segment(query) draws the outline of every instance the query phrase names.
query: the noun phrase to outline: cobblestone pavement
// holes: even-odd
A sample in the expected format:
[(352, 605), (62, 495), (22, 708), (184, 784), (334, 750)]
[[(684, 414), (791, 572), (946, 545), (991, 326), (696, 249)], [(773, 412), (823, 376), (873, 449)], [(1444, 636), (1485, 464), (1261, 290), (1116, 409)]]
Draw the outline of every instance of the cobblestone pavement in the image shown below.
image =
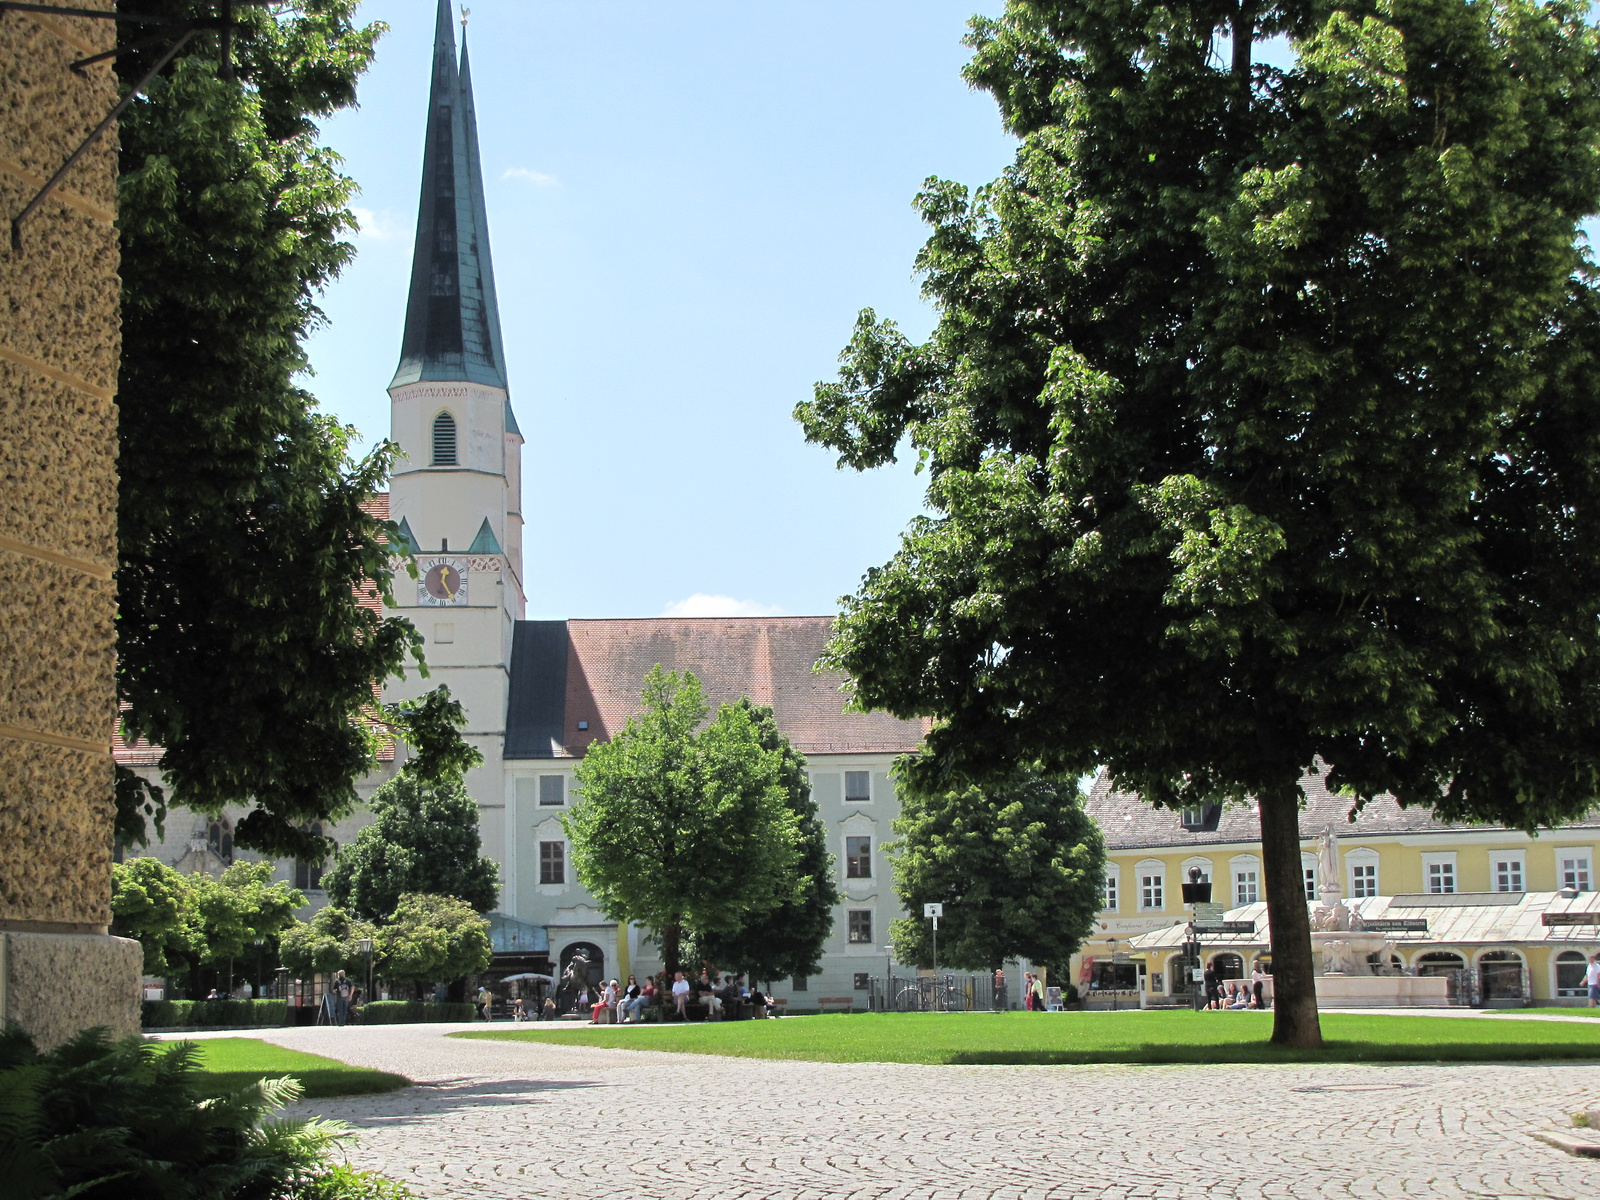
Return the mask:
[(1600, 1198), (1600, 1162), (1572, 1158), (1527, 1135), (1600, 1097), (1600, 1067), (1559, 1065), (1491, 1066), (936, 1067), (882, 1064), (820, 1064), (444, 1039), (445, 1026), (268, 1031), (269, 1040), (433, 1082), (391, 1095), (307, 1102), (303, 1109), (352, 1122), (362, 1133), (351, 1160), (404, 1180), (423, 1198), (567, 1196), (587, 1200), (720, 1200), (1092, 1198), (1096, 1200), (1341, 1197)]

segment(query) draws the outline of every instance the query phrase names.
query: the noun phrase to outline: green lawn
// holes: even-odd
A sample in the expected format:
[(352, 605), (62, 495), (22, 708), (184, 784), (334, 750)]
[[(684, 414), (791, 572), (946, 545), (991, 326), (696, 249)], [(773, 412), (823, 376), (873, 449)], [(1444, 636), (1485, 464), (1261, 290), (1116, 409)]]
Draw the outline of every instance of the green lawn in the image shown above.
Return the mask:
[(1189, 1063), (1491, 1061), (1551, 1059), (1600, 1060), (1600, 1028), (1553, 1022), (1495, 1022), (1454, 1018), (1329, 1013), (1322, 1016), (1325, 1048), (1310, 1052), (1286, 1050), (1270, 1045), (1271, 1013), (1124, 1012), (1120, 1013), (892, 1014), (843, 1014), (710, 1024), (526, 1028), (461, 1032), (449, 1036), (816, 1061), (947, 1064)]
[(200, 1048), (203, 1073), (202, 1088), (209, 1095), (222, 1094), (264, 1077), (291, 1076), (303, 1084), (307, 1098), (367, 1094), (391, 1091), (410, 1085), (410, 1081), (403, 1076), (375, 1070), (353, 1067), (327, 1057), (281, 1047), (258, 1039), (241, 1037), (197, 1040), (194, 1044)]
[(1576, 1007), (1556, 1007), (1545, 1007), (1519, 1008), (1486, 1010), (1491, 1015), (1551, 1015), (1600, 1018), (1600, 1008)]

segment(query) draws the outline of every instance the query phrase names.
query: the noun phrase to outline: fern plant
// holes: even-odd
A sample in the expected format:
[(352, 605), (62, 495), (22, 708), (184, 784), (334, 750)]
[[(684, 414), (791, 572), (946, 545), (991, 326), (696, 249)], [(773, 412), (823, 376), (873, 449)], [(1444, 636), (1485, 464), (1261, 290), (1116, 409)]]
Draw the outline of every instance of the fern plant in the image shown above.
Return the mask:
[(402, 1200), (412, 1194), (400, 1185), (335, 1162), (332, 1156), (354, 1136), (342, 1122), (272, 1116), (301, 1096), (301, 1085), (289, 1078), (262, 1080), (221, 1096), (205, 1097), (199, 1092), (199, 1048), (188, 1042), (165, 1044), (133, 1037), (113, 1042), (103, 1029), (87, 1031), (48, 1053), (40, 1054), (24, 1032), (12, 1025), (0, 1033), (0, 1200), (345, 1200)]

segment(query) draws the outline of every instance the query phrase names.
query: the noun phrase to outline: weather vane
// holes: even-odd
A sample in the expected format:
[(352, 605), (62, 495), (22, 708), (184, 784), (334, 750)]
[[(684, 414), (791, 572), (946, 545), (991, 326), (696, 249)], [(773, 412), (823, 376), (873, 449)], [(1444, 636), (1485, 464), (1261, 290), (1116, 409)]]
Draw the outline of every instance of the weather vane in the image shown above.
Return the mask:
[(467, 27), (471, 9), (464, 6), (461, 11), (460, 22), (464, 30)]

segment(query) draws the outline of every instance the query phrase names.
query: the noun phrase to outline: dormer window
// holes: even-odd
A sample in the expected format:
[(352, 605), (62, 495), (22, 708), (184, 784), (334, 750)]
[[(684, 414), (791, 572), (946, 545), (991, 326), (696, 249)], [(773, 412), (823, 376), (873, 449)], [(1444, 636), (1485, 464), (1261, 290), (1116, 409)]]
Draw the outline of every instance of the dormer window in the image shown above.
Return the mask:
[(1181, 812), (1182, 825), (1186, 828), (1193, 829), (1201, 827), (1204, 823), (1204, 807), (1197, 805), (1183, 808)]
[(447, 411), (441, 411), (434, 420), (432, 430), (432, 466), (457, 465), (457, 427), (454, 417)]

